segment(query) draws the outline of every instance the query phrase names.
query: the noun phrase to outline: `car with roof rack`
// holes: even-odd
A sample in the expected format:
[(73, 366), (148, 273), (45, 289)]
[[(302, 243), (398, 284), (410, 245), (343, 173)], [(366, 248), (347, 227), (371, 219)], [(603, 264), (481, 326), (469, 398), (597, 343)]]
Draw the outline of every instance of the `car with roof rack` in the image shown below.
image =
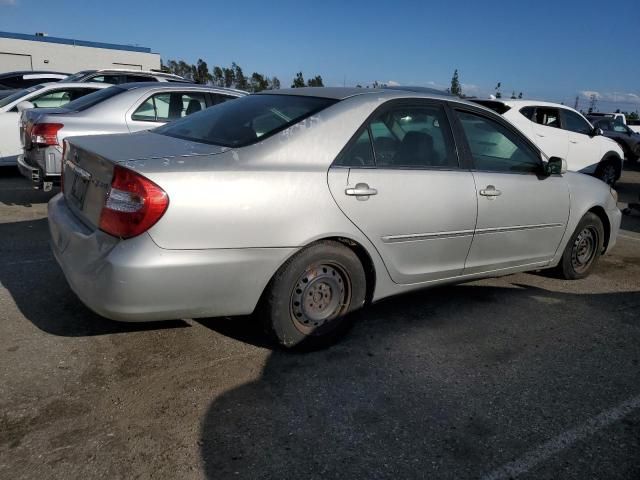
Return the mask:
[(0, 74), (0, 90), (13, 90), (24, 89), (39, 84), (59, 81), (65, 78), (70, 74), (66, 73), (40, 70), (39, 70), (27, 70), (23, 71), (13, 71)]
[(600, 179), (610, 185), (614, 185), (621, 175), (623, 165), (624, 153), (616, 142), (601, 135), (602, 131), (594, 127), (582, 114), (571, 108), (561, 104), (531, 100), (525, 100), (473, 99), (471, 101), (496, 111), (520, 129), (550, 157), (558, 157), (566, 159), (569, 170), (588, 174)]
[[(50, 190), (60, 177), (63, 139), (71, 136), (134, 132), (158, 127), (166, 123), (200, 111), (219, 103), (246, 95), (244, 91), (186, 83), (148, 82), (114, 85), (56, 109), (24, 110), (20, 122), (20, 135), (24, 155), (17, 160), (21, 173), (33, 182), (34, 187)], [(97, 85), (92, 82), (84, 85)]]
[(115, 85), (126, 83), (141, 82), (168, 82), (195, 83), (183, 77), (165, 72), (152, 70), (147, 71), (132, 69), (97, 69), (95, 70), (84, 70), (68, 76), (63, 80), (66, 82), (88, 82), (105, 83)]
[(133, 322), (255, 314), (275, 341), (285, 347), (313, 347), (330, 342), (349, 327), (353, 312), (382, 298), (422, 288), (551, 267), (566, 279), (586, 278), (602, 254), (614, 247), (621, 219), (613, 189), (590, 176), (567, 172), (564, 159), (547, 157), (520, 130), (491, 110), (455, 97), (386, 89), (298, 88), (262, 92), (218, 105), (153, 130), (131, 134), (72, 137), (65, 140), (63, 191), (50, 200), (48, 210), (52, 251), (73, 291), (90, 309), (110, 319)]

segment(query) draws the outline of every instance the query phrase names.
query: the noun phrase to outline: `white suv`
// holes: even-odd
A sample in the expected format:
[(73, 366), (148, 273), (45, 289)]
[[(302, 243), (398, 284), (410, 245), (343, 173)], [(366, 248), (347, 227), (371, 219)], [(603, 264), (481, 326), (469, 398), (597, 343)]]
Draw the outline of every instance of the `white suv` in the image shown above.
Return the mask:
[(527, 100), (472, 100), (501, 114), (535, 142), (548, 157), (558, 157), (566, 159), (569, 170), (590, 174), (613, 186), (620, 177), (623, 163), (624, 153), (616, 142), (601, 135), (601, 131), (593, 127), (590, 122), (575, 110), (560, 104)]

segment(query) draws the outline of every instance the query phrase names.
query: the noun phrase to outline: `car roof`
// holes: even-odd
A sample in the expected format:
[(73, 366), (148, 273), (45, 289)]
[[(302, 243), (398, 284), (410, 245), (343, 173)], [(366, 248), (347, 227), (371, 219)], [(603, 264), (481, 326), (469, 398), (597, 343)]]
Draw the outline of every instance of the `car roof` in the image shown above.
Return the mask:
[(94, 73), (107, 73), (111, 72), (118, 73), (134, 73), (168, 77), (171, 78), (186, 80), (185, 78), (177, 75), (166, 72), (162, 72), (150, 70), (124, 69), (111, 68), (106, 69), (88, 70), (77, 72), (78, 73), (83, 73), (87, 74)]
[(115, 85), (110, 85), (108, 86), (117, 87), (126, 90), (145, 89), (143, 90), (166, 89), (174, 89), (201, 90), (227, 92), (237, 94), (248, 95), (248, 92), (241, 90), (222, 87), (199, 84), (184, 82), (186, 83), (178, 82), (158, 82), (150, 81), (148, 82), (134, 82)]
[(352, 97), (358, 96), (375, 95), (383, 97), (387, 99), (416, 98), (435, 99), (445, 101), (452, 101), (487, 110), (486, 107), (481, 106), (460, 98), (437, 91), (433, 93), (428, 89), (429, 91), (414, 90), (409, 87), (404, 89), (376, 88), (341, 87), (303, 87), (299, 88), (292, 88), (273, 90), (263, 90), (256, 95), (266, 94), (306, 96), (339, 100), (343, 100)]
[(70, 75), (67, 73), (55, 71), (37, 70), (22, 70), (20, 71), (15, 71), (0, 73), (0, 79), (4, 78), (9, 77), (24, 75), (45, 75), (49, 74), (54, 75)]

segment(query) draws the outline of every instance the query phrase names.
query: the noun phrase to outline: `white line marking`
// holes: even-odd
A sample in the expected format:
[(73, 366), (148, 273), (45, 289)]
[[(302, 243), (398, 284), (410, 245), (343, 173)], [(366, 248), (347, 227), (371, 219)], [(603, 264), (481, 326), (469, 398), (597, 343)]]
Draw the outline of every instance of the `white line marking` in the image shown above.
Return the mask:
[(632, 240), (639, 241), (640, 241), (640, 237), (636, 237), (622, 234), (618, 234), (618, 238), (619, 237)]
[(571, 429), (544, 443), (513, 462), (508, 463), (481, 478), (481, 480), (498, 480), (514, 478), (530, 470), (554, 455), (621, 419), (640, 407), (640, 396), (636, 396), (609, 410), (603, 412), (575, 428)]

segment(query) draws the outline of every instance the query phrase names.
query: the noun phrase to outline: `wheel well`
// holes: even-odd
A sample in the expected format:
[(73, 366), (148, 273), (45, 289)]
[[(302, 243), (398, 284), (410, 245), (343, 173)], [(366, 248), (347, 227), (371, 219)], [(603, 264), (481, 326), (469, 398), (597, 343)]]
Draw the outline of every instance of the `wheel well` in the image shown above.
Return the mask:
[(605, 237), (603, 243), (603, 250), (606, 251), (609, 242), (610, 236), (611, 228), (608, 217), (604, 209), (599, 206), (595, 206), (588, 211), (593, 213), (599, 217), (603, 225)]
[(376, 273), (374, 263), (366, 249), (359, 243), (351, 239), (343, 237), (327, 237), (320, 240), (332, 240), (340, 242), (352, 250), (358, 257), (364, 268), (366, 279), (366, 303), (370, 303), (374, 293), (376, 281)]
[(609, 162), (613, 163), (617, 173), (617, 177), (619, 178), (621, 174), (622, 168), (622, 160), (619, 155), (615, 152), (607, 152), (599, 163), (598, 168), (603, 164)]

